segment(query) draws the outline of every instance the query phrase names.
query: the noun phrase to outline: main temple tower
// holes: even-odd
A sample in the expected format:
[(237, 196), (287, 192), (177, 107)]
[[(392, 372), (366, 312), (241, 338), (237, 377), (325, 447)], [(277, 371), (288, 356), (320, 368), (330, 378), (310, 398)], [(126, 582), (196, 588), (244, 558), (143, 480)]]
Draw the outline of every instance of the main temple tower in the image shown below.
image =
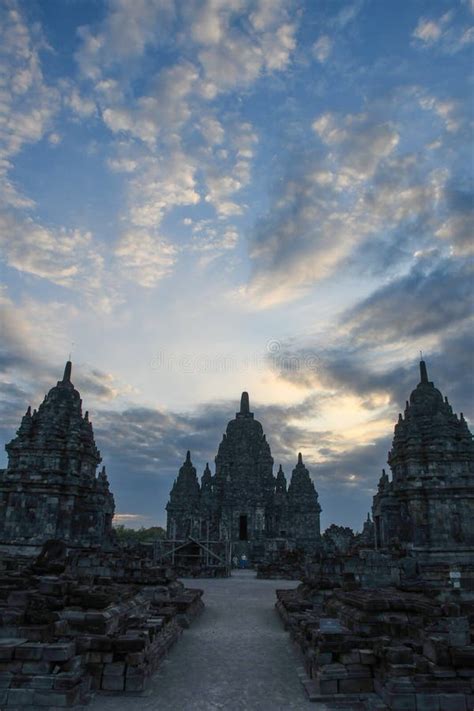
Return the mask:
[(282, 548), (300, 548), (312, 552), (318, 547), (320, 540), (320, 508), (316, 491), (300, 454), (287, 492), (285, 477), (281, 465), (276, 478), (273, 474), (273, 457), (261, 424), (250, 410), (248, 392), (242, 392), (239, 410), (227, 426), (215, 458), (215, 472), (213, 476), (207, 464), (199, 486), (189, 452), (171, 492), (167, 507), (168, 519), (168, 538), (184, 539), (188, 536), (199, 537), (214, 541), (230, 541), (235, 555), (246, 553), (251, 561), (263, 560)]

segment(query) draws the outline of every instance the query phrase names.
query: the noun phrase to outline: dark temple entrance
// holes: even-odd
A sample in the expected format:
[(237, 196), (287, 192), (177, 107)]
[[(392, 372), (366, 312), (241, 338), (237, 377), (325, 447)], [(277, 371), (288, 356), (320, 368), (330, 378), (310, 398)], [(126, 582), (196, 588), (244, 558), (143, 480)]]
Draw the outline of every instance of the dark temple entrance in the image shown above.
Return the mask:
[(247, 519), (247, 515), (241, 515), (240, 517), (239, 534), (239, 540), (243, 541), (247, 541), (248, 540)]

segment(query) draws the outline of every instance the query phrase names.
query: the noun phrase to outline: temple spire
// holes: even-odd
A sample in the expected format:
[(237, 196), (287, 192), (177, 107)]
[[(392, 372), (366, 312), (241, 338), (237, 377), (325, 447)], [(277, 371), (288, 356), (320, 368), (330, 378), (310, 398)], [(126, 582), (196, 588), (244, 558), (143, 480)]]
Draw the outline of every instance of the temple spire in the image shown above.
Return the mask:
[(190, 450), (187, 450), (186, 459), (185, 461), (189, 463), (191, 462), (191, 457)]
[(249, 414), (250, 410), (249, 401), (249, 397), (248, 393), (244, 391), (241, 396), (240, 409), (240, 414), (245, 415), (245, 414)]
[(420, 382), (423, 383), (428, 383), (428, 377), (426, 364), (424, 360), (420, 360), (420, 378), (421, 378)]
[(71, 377), (72, 365), (71, 361), (69, 360), (68, 360), (65, 366), (64, 373), (62, 381), (63, 383), (68, 382), (70, 382)]
[(302, 455), (300, 452), (298, 455), (298, 464), (303, 464)]

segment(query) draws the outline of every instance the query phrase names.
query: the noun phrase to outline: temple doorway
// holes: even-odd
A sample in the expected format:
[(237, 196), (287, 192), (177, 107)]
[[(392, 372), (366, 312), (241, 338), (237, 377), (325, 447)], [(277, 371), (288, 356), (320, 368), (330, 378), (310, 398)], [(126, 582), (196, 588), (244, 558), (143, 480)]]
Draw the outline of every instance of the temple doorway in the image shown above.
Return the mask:
[(243, 541), (247, 541), (248, 539), (247, 515), (242, 515), (240, 516), (239, 527), (239, 540)]

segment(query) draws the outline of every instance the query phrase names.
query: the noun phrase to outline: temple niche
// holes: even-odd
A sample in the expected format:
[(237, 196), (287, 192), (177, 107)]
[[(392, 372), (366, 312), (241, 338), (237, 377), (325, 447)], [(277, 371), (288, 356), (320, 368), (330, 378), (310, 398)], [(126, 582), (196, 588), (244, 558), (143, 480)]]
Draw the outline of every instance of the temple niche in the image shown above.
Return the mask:
[(87, 412), (83, 415), (80, 395), (71, 382), (71, 362), (67, 361), (63, 377), (48, 393), (37, 411), (29, 407), (22, 420), (16, 436), (6, 447), (8, 458), (8, 467), (0, 472), (0, 550), (17, 551), (26, 554), (36, 554), (48, 539), (62, 539), (68, 547), (85, 548), (111, 543), (113, 539), (112, 520), (114, 512), (114, 501), (104, 467), (95, 475), (102, 458), (95, 444), (92, 426)]
[(392, 475), (391, 480), (384, 470), (373, 503), (373, 512), (377, 549), (388, 550), (399, 547), (410, 550), (416, 557), (469, 562), (472, 558), (474, 539), (474, 447), (471, 434), (462, 413), (458, 418), (448, 401), (429, 379), (425, 362), (420, 361), (420, 382), (411, 394), (403, 415), (399, 415), (388, 460)]
[(246, 553), (252, 561), (262, 559), (272, 550), (277, 550), (280, 542), (284, 546), (313, 552), (318, 548), (320, 541), (320, 507), (316, 490), (300, 454), (288, 487), (281, 465), (275, 478), (273, 471), (274, 461), (262, 427), (250, 410), (248, 393), (244, 392), (241, 398), (240, 410), (228, 424), (217, 452), (214, 476), (207, 465), (199, 485), (189, 451), (173, 486), (167, 506), (167, 534), (170, 539), (179, 540), (188, 536), (215, 541), (230, 541), (236, 554)]

